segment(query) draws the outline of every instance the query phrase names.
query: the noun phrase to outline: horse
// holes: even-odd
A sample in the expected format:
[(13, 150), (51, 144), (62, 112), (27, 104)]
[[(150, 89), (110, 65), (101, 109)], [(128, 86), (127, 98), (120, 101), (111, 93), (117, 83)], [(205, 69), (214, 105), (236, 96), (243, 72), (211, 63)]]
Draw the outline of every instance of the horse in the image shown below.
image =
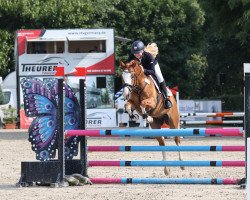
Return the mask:
[[(131, 118), (133, 118), (133, 111), (136, 110), (143, 118), (143, 126), (146, 127), (146, 121), (149, 121), (150, 128), (155, 129), (160, 129), (164, 123), (172, 129), (177, 129), (180, 127), (179, 122), (179, 113), (176, 101), (173, 95), (169, 97), (173, 105), (170, 109), (164, 109), (164, 99), (161, 93), (159, 93), (156, 86), (153, 81), (153, 78), (144, 74), (144, 69), (137, 60), (133, 60), (125, 64), (121, 60), (120, 65), (122, 71), (123, 91), (123, 95), (126, 101), (125, 108)], [(156, 137), (157, 140), (160, 146), (165, 146), (165, 142), (164, 137)], [(170, 175), (170, 169), (164, 166), (164, 171), (165, 175)], [(174, 137), (175, 142), (178, 147), (180, 144), (180, 137)], [(162, 152), (164, 162), (166, 159), (166, 153)], [(182, 158), (181, 153), (179, 151), (179, 159), (181, 162)], [(182, 166), (181, 169), (185, 169)]]

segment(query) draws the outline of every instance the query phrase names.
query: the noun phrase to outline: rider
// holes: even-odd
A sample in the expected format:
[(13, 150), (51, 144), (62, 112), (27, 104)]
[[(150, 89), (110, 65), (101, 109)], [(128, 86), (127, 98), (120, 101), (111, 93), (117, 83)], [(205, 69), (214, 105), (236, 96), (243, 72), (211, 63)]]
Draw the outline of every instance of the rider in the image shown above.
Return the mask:
[(167, 94), (166, 83), (163, 77), (156, 57), (155, 60), (152, 55), (148, 52), (144, 51), (144, 49), (145, 47), (143, 42), (139, 40), (137, 40), (133, 42), (131, 49), (131, 53), (129, 56), (129, 61), (134, 60), (132, 59), (137, 59), (142, 65), (143, 66), (145, 75), (151, 75), (155, 80), (159, 82), (159, 84), (161, 92), (162, 93), (165, 100), (164, 102), (164, 106), (167, 110), (168, 109), (172, 107), (172, 103), (169, 99)]

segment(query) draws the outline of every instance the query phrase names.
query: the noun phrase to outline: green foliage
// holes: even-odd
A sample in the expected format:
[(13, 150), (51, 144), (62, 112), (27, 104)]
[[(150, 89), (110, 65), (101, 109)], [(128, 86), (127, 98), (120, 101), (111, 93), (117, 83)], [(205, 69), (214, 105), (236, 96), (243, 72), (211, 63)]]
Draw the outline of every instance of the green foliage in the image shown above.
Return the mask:
[(228, 95), (226, 96), (222, 96), (221, 99), (223, 103), (222, 104), (222, 108), (224, 111), (228, 111), (235, 112), (244, 110), (244, 95)]
[[(138, 39), (143, 40), (146, 44), (152, 42), (156, 42), (160, 50), (159, 57), (159, 63), (164, 77), (171, 86), (180, 85), (184, 86), (187, 81), (184, 77), (188, 76), (185, 66), (188, 59), (194, 54), (202, 54), (204, 44), (204, 40), (202, 27), (205, 20), (204, 13), (195, 0), (190, 1), (178, 0), (167, 0), (135, 1), (132, 0), (128, 1), (120, 1), (115, 6), (115, 10), (111, 11), (114, 21), (110, 20), (115, 26), (118, 35), (124, 36), (133, 40)], [(119, 66), (118, 60), (126, 60), (130, 49), (130, 43), (126, 44), (116, 44), (116, 56), (117, 60), (116, 65)], [(186, 98), (186, 92), (182, 97), (182, 98)], [(191, 63), (196, 65), (195, 60)], [(117, 69), (117, 74), (119, 74), (119, 69)], [(193, 83), (187, 83), (191, 85)]]
[(14, 43), (13, 34), (12, 34), (8, 31), (4, 30), (0, 30), (0, 44), (1, 42), (0, 49), (0, 76), (5, 76), (11, 69), (13, 72), (14, 67), (13, 56), (14, 50), (13, 52)]
[(67, 0), (21, 0), (23, 1), (16, 0), (0, 0), (0, 19), (2, 23), (0, 24), (0, 28), (9, 30), (14, 31), (17, 29), (27, 29), (44, 28), (48, 29), (53, 28), (77, 28), (86, 27), (91, 25), (90, 20), (90, 14), (94, 11), (89, 0), (82, 1), (80, 0), (69, 1)]
[(107, 92), (110, 94), (114, 94), (114, 80), (113, 76), (107, 76), (106, 80), (107, 86), (106, 84)]
[(109, 95), (109, 93), (107, 89), (101, 94), (101, 100), (104, 104), (108, 104), (110, 100)]
[(186, 63), (184, 68), (185, 70), (185, 74), (187, 74), (184, 85), (180, 85), (180, 88), (182, 88), (180, 92), (184, 94), (186, 97), (191, 98), (195, 98), (200, 95), (200, 91), (201, 87), (205, 84), (204, 81), (204, 74), (206, 70), (207, 66), (207, 62), (205, 57), (200, 55), (194, 54), (186, 61)]
[(3, 119), (4, 123), (15, 123), (16, 121), (16, 117), (17, 117), (16, 113), (16, 109), (10, 106), (11, 107), (5, 108), (2, 109), (4, 115)]
[(0, 51), (0, 76), (5, 76), (11, 71), (15, 71), (14, 62), (14, 34), (17, 29), (51, 29), (56, 28), (60, 29), (65, 28), (83, 28), (92, 27), (91, 15), (94, 11), (94, 9), (92, 1), (88, 0), (83, 1), (79, 0), (70, 1), (66, 0), (22, 0), (23, 1), (15, 0), (0, 0), (0, 40), (1, 44)]
[[(250, 61), (249, 55), (250, 51), (250, 46), (249, 39), (250, 31), (249, 27), (250, 22), (249, 13), (249, 2), (244, 0), (229, 0), (213, 1), (199, 0), (199, 1), (206, 13), (206, 34), (208, 47), (205, 52), (208, 62), (208, 68), (205, 77), (206, 85), (203, 89), (207, 91), (203, 96), (224, 95), (239, 94), (243, 94), (243, 63), (249, 63)], [(217, 86), (216, 83), (217, 75), (221, 73), (225, 74), (225, 84), (222, 86)]]
[[(222, 0), (218, 1), (196, 0), (143, 0), (139, 1), (129, 0), (115, 0), (111, 1), (107, 0), (24, 0), (0, 0), (0, 39), (1, 43), (0, 50), (0, 76), (4, 76), (9, 72), (14, 70), (14, 34), (17, 29), (44, 29), (81, 28), (114, 28), (116, 35), (122, 36), (134, 40), (139, 39), (146, 43), (157, 42), (159, 49), (159, 63), (164, 77), (170, 86), (179, 85), (181, 99), (208, 97), (233, 94), (241, 94), (243, 91), (242, 79), (243, 71), (242, 63), (250, 62), (250, 36), (250, 19), (249, 2), (245, 0)], [(126, 61), (130, 50), (131, 41), (125, 44), (115, 40), (116, 73), (117, 77), (120, 77), (119, 62), (121, 60)], [(216, 86), (217, 76), (220, 72), (226, 74), (226, 83), (222, 86)], [(116, 86), (121, 84), (121, 80), (118, 78), (114, 81)], [(114, 84), (110, 80), (107, 84)], [(116, 89), (120, 89), (119, 85)]]

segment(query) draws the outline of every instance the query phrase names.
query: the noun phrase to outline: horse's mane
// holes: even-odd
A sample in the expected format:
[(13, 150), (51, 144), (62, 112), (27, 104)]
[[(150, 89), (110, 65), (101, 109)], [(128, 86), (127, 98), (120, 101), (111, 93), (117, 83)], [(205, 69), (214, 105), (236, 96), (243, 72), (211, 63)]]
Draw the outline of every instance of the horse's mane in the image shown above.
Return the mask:
[(158, 48), (156, 43), (150, 43), (146, 46), (145, 51), (149, 53), (153, 56), (154, 60), (158, 54), (159, 53)]

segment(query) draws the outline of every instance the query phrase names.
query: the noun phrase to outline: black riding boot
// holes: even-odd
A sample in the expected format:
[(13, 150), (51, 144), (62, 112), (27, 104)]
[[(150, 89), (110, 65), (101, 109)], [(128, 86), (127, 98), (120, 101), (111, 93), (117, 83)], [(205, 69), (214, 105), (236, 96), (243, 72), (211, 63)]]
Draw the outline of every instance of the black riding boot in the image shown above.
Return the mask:
[(164, 107), (167, 109), (171, 108), (173, 106), (172, 103), (168, 97), (167, 92), (166, 84), (164, 80), (163, 82), (160, 83), (160, 89), (162, 93), (165, 100), (164, 103)]

